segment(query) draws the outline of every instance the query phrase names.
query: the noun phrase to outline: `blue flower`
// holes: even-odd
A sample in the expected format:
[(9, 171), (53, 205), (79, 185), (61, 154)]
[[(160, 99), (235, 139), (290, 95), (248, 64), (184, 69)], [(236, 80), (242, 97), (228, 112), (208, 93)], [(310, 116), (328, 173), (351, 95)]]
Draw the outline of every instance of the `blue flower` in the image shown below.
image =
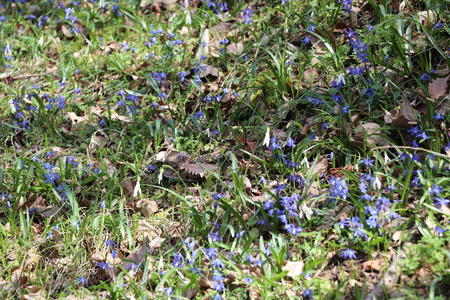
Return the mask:
[(311, 289), (304, 289), (303, 292), (304, 290), (303, 297), (306, 299), (314, 299), (313, 292), (313, 290)]
[(342, 109), (342, 114), (344, 114), (348, 113), (350, 106), (344, 106)]
[(282, 150), (281, 146), (278, 142), (276, 137), (273, 137), (270, 141), (271, 143), (269, 147), (269, 150), (273, 152), (274, 151), (277, 149)]
[(359, 163), (363, 164), (365, 167), (369, 167), (369, 168), (373, 167), (373, 164), (374, 160), (370, 160), (370, 158), (368, 157), (364, 159), (359, 161)]
[(298, 236), (303, 229), (300, 227), (296, 227), (295, 225), (291, 224), (286, 224), (285, 227), (286, 231), (291, 234), (295, 236)]
[(212, 285), (212, 288), (217, 291), (220, 292), (225, 290), (227, 288), (223, 285), (225, 284), (221, 281), (214, 281)]
[(175, 254), (173, 257), (174, 262), (170, 264), (174, 267), (178, 268), (182, 268), (183, 266), (184, 258), (182, 254)]
[(442, 197), (435, 197), (435, 201), (434, 205), (440, 208), (443, 206), (448, 206), (449, 202), (450, 202), (449, 200)]
[(80, 276), (76, 281), (76, 283), (78, 283), (82, 285), (87, 285), (88, 282), (87, 279), (84, 278), (84, 276)]
[(420, 78), (420, 80), (425, 81), (427, 81), (431, 79), (431, 77), (426, 73), (424, 73)]
[(44, 175), (46, 179), (45, 182), (46, 183), (51, 183), (55, 185), (56, 185), (56, 180), (60, 179), (60, 177), (57, 173), (53, 172), (49, 172)]
[(117, 245), (116, 244), (113, 240), (109, 240), (104, 242), (105, 246), (113, 247)]
[(218, 258), (216, 258), (216, 259), (211, 262), (213, 263), (211, 263), (213, 267), (223, 269), (224, 267), (224, 265), (222, 261)]
[(345, 200), (349, 195), (348, 194), (348, 188), (346, 183), (345, 180), (340, 181), (340, 178), (335, 178), (331, 174), (330, 183), (330, 197), (328, 200), (329, 202), (339, 199)]
[(303, 44), (307, 45), (311, 43), (312, 39), (311, 41), (311, 36), (307, 35), (309, 36), (305, 37), (303, 40), (299, 40), (304, 43)]
[(99, 264), (98, 262), (98, 267), (104, 270), (109, 269), (111, 269), (111, 267), (108, 262), (100, 262)]
[(208, 235), (208, 238), (211, 238), (213, 242), (214, 241), (221, 241), (222, 237), (217, 236), (219, 235), (219, 232), (218, 231), (214, 233), (210, 233), (210, 235)]
[(439, 234), (439, 237), (443, 237), (443, 233), (449, 230), (447, 229), (445, 229), (438, 226), (436, 226), (435, 229), (438, 234)]
[(306, 29), (313, 32), (314, 32), (314, 31), (317, 26), (314, 26), (314, 25), (310, 23), (308, 28)]
[(357, 259), (356, 252), (356, 251), (347, 248), (343, 253), (342, 256), (344, 259)]
[(434, 31), (435, 30), (436, 30), (440, 28), (443, 28), (444, 26), (442, 23), (438, 22), (433, 26)]
[(236, 234), (236, 238), (238, 238), (238, 239), (243, 237), (243, 236), (246, 232), (247, 231), (243, 230), (241, 231)]
[(168, 297), (173, 294), (173, 291), (174, 293), (173, 287), (167, 287), (169, 288), (164, 288), (163, 291), (163, 296), (167, 296)]
[(244, 24), (251, 24), (252, 22), (251, 18), (253, 15), (253, 11), (249, 5), (247, 8), (242, 11), (242, 15), (244, 19)]
[(434, 183), (430, 189), (429, 193), (436, 196), (440, 196), (440, 193), (444, 192), (443, 191), (443, 190), (442, 186), (438, 186), (435, 184)]
[(254, 282), (254, 278), (253, 280), (248, 274), (247, 276), (244, 280), (244, 281), (246, 284), (250, 284), (250, 283)]

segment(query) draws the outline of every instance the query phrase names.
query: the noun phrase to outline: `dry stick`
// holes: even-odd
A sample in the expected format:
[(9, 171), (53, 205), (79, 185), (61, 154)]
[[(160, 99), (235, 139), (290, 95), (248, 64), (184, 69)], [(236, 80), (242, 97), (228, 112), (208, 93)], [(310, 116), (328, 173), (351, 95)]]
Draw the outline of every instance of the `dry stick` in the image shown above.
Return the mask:
[(47, 73), (39, 74), (26, 74), (20, 75), (13, 77), (13, 80), (20, 80), (32, 78), (34, 77), (47, 76), (51, 74), (53, 74), (56, 72), (45, 72)]
[(450, 159), (450, 156), (441, 154), (441, 153), (436, 152), (423, 148), (418, 148), (407, 146), (380, 146), (382, 147), (377, 147), (370, 149), (369, 153), (375, 150), (383, 149), (396, 148), (403, 149), (418, 150), (426, 152), (448, 159)]

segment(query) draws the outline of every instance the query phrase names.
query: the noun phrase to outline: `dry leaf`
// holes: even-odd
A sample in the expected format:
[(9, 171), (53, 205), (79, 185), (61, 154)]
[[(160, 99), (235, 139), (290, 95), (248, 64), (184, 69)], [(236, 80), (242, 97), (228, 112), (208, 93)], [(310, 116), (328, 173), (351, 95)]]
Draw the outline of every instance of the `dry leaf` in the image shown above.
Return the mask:
[(140, 265), (143, 261), (145, 257), (148, 254), (152, 254), (154, 249), (151, 247), (147, 239), (144, 239), (140, 244), (133, 254), (129, 255), (126, 259), (132, 261), (132, 262), (124, 261), (122, 264), (123, 266), (126, 270), (130, 270), (132, 266), (133, 261), (135, 265)]
[(86, 120), (84, 117), (80, 117), (78, 116), (73, 112), (67, 112), (67, 116), (72, 122), (73, 123), (75, 124), (83, 122)]
[(362, 142), (366, 137), (366, 145), (369, 146), (373, 144), (377, 145), (378, 146), (385, 146), (389, 145), (389, 143), (379, 135), (379, 131), (380, 125), (373, 123), (369, 122), (361, 125), (359, 125), (358, 124), (356, 133), (354, 134), (354, 138), (356, 142)]
[(294, 262), (290, 261), (288, 261), (285, 266), (284, 265), (282, 269), (285, 271), (288, 271), (287, 276), (291, 277), (295, 277), (301, 275), (303, 271), (304, 263), (301, 261)]
[(363, 264), (364, 269), (367, 271), (375, 271), (380, 272), (382, 269), (382, 265), (384, 262), (384, 260), (382, 259), (375, 259), (373, 260), (365, 261)]
[(47, 299), (46, 298), (42, 291), (40, 286), (34, 285), (36, 286), (30, 286), (26, 288), (26, 290), (27, 294), (22, 295), (20, 299), (28, 300), (45, 299)]
[(390, 111), (390, 115), (391, 115), (389, 119), (384, 118), (386, 122), (391, 120), (393, 123), (399, 126), (407, 128), (411, 127), (413, 125), (417, 124), (417, 119), (416, 115), (409, 102), (406, 99), (402, 101), (401, 105), (400, 110), (396, 110)]
[(273, 136), (277, 138), (278, 140), (283, 142), (287, 139), (288, 135), (286, 132), (280, 129), (273, 129), (272, 132)]
[(147, 199), (144, 198), (136, 203), (136, 207), (140, 208), (142, 213), (144, 217), (149, 217), (154, 213), (158, 211), (158, 206), (156, 202), (151, 200)]
[(227, 52), (235, 55), (239, 55), (243, 52), (244, 48), (243, 44), (239, 42), (240, 43), (231, 43), (228, 45), (227, 46)]
[(201, 60), (201, 56), (208, 57), (209, 53), (209, 46), (210, 40), (209, 29), (205, 29), (201, 37), (199, 45), (197, 52), (195, 56), (196, 60), (200, 61)]
[(328, 158), (327, 160), (326, 156), (323, 155), (321, 156), (320, 156), (317, 162), (314, 166), (314, 168), (311, 173), (311, 170), (308, 170), (308, 174), (311, 174), (318, 175), (326, 173), (326, 172), (328, 168)]
[(132, 196), (134, 191), (134, 189), (136, 185), (136, 181), (134, 180), (127, 180), (122, 183), (124, 194), (128, 197)]
[(426, 11), (421, 11), (417, 13), (419, 18), (419, 22), (427, 21), (430, 23), (434, 23), (437, 16), (436, 12), (432, 11), (433, 10), (430, 10)]
[(207, 65), (202, 64), (204, 65), (201, 65), (199, 77), (203, 78), (209, 75), (216, 77), (220, 76), (220, 73), (219, 68)]
[(432, 80), (428, 85), (428, 91), (430, 95), (431, 99), (436, 100), (445, 94), (447, 90), (448, 85), (448, 81), (450, 77), (450, 75), (444, 78), (437, 78)]
[(199, 175), (202, 179), (206, 175), (211, 172), (215, 172), (218, 168), (216, 165), (210, 164), (200, 164), (194, 163), (192, 164), (185, 164), (181, 166), (184, 169), (188, 172), (195, 175)]

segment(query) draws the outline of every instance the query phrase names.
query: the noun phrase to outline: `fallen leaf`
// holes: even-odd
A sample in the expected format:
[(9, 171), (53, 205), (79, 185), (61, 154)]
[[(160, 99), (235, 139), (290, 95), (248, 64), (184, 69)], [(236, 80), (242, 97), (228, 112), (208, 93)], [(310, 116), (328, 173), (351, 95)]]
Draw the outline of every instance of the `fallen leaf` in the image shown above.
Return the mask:
[(19, 298), (22, 299), (27, 300), (46, 299), (46, 298), (42, 291), (40, 286), (34, 285), (36, 286), (28, 286), (26, 289), (26, 294), (23, 295)]
[(374, 144), (377, 146), (385, 146), (389, 145), (389, 142), (384, 139), (379, 135), (380, 133), (379, 128), (380, 130), (380, 125), (371, 122), (360, 125), (358, 125), (356, 129), (357, 129), (353, 137), (355, 141), (357, 144), (362, 142), (365, 140), (367, 146)]
[(323, 174), (327, 172), (329, 163), (327, 157), (323, 155), (319, 157), (317, 161), (313, 167), (314, 167), (311, 172), (311, 170), (308, 170), (308, 174), (318, 175)]
[(384, 262), (384, 260), (380, 259), (376, 259), (372, 260), (366, 261), (363, 263), (363, 266), (366, 271), (375, 271), (380, 272), (382, 269), (382, 265)]
[(208, 65), (201, 65), (201, 70), (199, 76), (200, 77), (202, 78), (207, 76), (210, 75), (216, 77), (220, 76), (220, 72), (218, 68)]
[(227, 45), (227, 52), (235, 55), (239, 55), (243, 52), (244, 48), (244, 47), (242, 43), (229, 43), (231, 44)]
[(158, 204), (154, 201), (145, 198), (140, 200), (136, 203), (136, 207), (140, 208), (142, 213), (144, 217), (149, 217), (154, 213), (158, 211)]
[(385, 117), (385, 122), (390, 121), (399, 126), (407, 128), (411, 127), (413, 125), (417, 124), (417, 119), (416, 114), (410, 104), (405, 98), (400, 105), (400, 110), (396, 110), (390, 111), (390, 117), (388, 121)]
[(295, 261), (297, 262), (288, 261), (282, 269), (285, 271), (288, 271), (287, 276), (292, 277), (296, 277), (302, 274), (304, 265), (305, 264), (301, 261)]
[(215, 172), (218, 168), (218, 166), (211, 164), (200, 164), (195, 163), (191, 164), (185, 164), (181, 166), (181, 167), (190, 173), (195, 175), (199, 175), (202, 178), (210, 172)]
[(139, 246), (135, 251), (134, 253), (126, 257), (127, 262), (126, 260), (122, 263), (123, 267), (127, 270), (130, 270), (132, 266), (132, 262), (136, 265), (140, 265), (148, 254), (152, 254), (154, 250), (155, 249), (150, 246), (148, 239), (143, 239), (145, 240), (141, 241)]
[(448, 77), (442, 78), (437, 78), (432, 80), (428, 85), (428, 91), (430, 95), (431, 99), (436, 100), (445, 94), (447, 90), (448, 85), (448, 81), (450, 77), (450, 75), (446, 76)]
[(196, 60), (200, 61), (201, 60), (201, 56), (208, 57), (209, 53), (209, 46), (210, 40), (209, 29), (205, 29), (202, 34), (197, 52), (195, 56)]

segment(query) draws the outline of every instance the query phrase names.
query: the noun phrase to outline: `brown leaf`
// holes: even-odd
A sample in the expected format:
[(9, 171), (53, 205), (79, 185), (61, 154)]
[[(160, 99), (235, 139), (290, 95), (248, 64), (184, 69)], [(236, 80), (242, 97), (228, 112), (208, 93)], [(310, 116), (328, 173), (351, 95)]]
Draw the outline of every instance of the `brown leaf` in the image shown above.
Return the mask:
[(86, 120), (84, 117), (80, 117), (75, 114), (77, 113), (71, 112), (67, 112), (67, 116), (72, 122), (73, 123), (75, 124), (83, 122)]
[(158, 204), (154, 201), (152, 201), (145, 198), (140, 200), (136, 203), (136, 207), (140, 208), (142, 213), (144, 217), (149, 217), (154, 213), (158, 211)]
[[(326, 173), (326, 172), (328, 168), (328, 159), (326, 158), (327, 157), (323, 155), (321, 156), (320, 156), (316, 164), (314, 165), (314, 169), (312, 170), (312, 174), (318, 175)], [(308, 173), (310, 172), (309, 170)]]
[(65, 37), (66, 36), (68, 38), (72, 38), (74, 37), (74, 33), (71, 31), (71, 27), (70, 26), (66, 24), (62, 24), (61, 26), (61, 30)]
[(332, 175), (336, 178), (338, 177), (343, 178), (345, 177), (344, 173), (340, 172), (344, 170), (345, 171), (352, 172), (353, 170), (353, 165), (349, 165), (349, 166), (337, 168), (331, 168), (329, 172), (331, 176)]
[(446, 76), (448, 77), (442, 78), (437, 78), (432, 80), (428, 85), (428, 91), (430, 95), (431, 99), (436, 100), (445, 94), (447, 90), (448, 85), (448, 81), (450, 77), (450, 75)]
[(208, 65), (201, 65), (201, 70), (199, 75), (201, 78), (210, 75), (216, 77), (220, 76), (220, 72), (218, 68)]
[(190, 173), (196, 175), (198, 175), (203, 178), (206, 175), (210, 172), (214, 172), (219, 168), (215, 165), (211, 164), (200, 164), (194, 163), (192, 164), (185, 164), (181, 166), (184, 169)]
[(128, 181), (124, 181), (122, 185), (123, 185), (124, 194), (129, 197), (130, 196), (133, 194), (135, 186), (136, 186), (136, 181), (134, 180), (126, 180)]
[(374, 144), (378, 146), (386, 146), (390, 144), (378, 134), (382, 133), (379, 130), (380, 126), (379, 124), (370, 122), (360, 125), (357, 126), (357, 130), (353, 136), (356, 142), (362, 142), (365, 137), (366, 145), (369, 146), (373, 144)]
[(302, 274), (304, 265), (305, 264), (301, 261), (295, 261), (297, 262), (288, 261), (285, 266), (284, 265), (282, 269), (285, 271), (288, 271), (287, 276), (292, 277), (296, 277)]
[(400, 110), (396, 110), (390, 111), (391, 118), (393, 123), (399, 126), (407, 128), (411, 127), (413, 125), (417, 124), (417, 119), (416, 115), (409, 102), (405, 99), (404, 99), (401, 104)]
[(280, 129), (273, 129), (272, 132), (273, 136), (277, 138), (280, 141), (284, 141), (286, 140), (288, 135), (287, 134), (286, 132)]
[[(133, 254), (131, 254), (125, 259), (131, 261), (138, 265), (142, 263), (144, 259), (148, 254), (152, 254), (154, 249), (149, 245), (148, 239), (144, 239), (140, 244)], [(125, 261), (122, 264), (125, 269), (128, 270), (132, 267), (131, 262)]]
[(227, 52), (235, 55), (239, 55), (243, 52), (244, 48), (243, 44), (239, 42), (240, 43), (231, 43), (228, 45), (227, 46)]
[(36, 285), (34, 286), (28, 286), (26, 289), (26, 294), (22, 295), (20, 299), (28, 300), (45, 299), (47, 299), (46, 298), (42, 291), (40, 286)]
[(375, 259), (373, 260), (365, 261), (363, 264), (364, 269), (367, 271), (374, 271), (379, 272), (382, 270), (382, 266), (384, 262), (384, 260), (382, 259)]

